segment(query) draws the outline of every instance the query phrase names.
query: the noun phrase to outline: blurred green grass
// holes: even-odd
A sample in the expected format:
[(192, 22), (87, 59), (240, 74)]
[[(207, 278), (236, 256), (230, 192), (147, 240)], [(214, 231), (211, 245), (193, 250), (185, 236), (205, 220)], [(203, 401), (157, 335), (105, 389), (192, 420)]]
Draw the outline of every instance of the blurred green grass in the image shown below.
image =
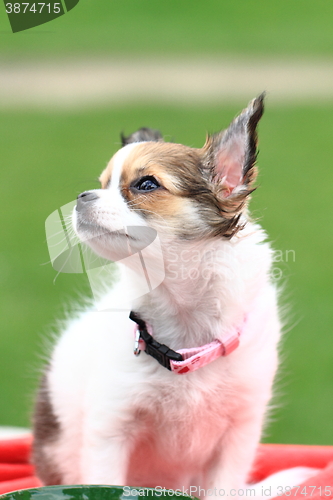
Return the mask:
[[(49, 262), (43, 223), (50, 213), (74, 199), (83, 190), (97, 187), (97, 177), (119, 145), (119, 132), (129, 133), (141, 126), (160, 128), (167, 139), (199, 147), (203, 144), (206, 132), (213, 132), (225, 127), (246, 103), (240, 101), (239, 106), (190, 107), (152, 106), (111, 107), (92, 111), (47, 113), (23, 111), (0, 112), (0, 147), (2, 158), (0, 219), (3, 237), (0, 255), (1, 330), (0, 343), (1, 360), (0, 367), (0, 425), (29, 425), (29, 415), (38, 373), (56, 318), (63, 316), (63, 310), (75, 307), (75, 298), (90, 292), (85, 275), (60, 275), (54, 280), (56, 274)], [(282, 304), (290, 304), (288, 327), (295, 325), (285, 336), (282, 349), (283, 360), (276, 402), (280, 408), (273, 413), (273, 420), (266, 433), (266, 440), (270, 442), (333, 444), (333, 440), (329, 422), (333, 420), (332, 389), (332, 364), (333, 338), (331, 334), (333, 293), (331, 260), (333, 243), (331, 206), (333, 178), (330, 146), (333, 133), (333, 106), (306, 105), (296, 107), (284, 105), (272, 107), (268, 101), (266, 113), (260, 125), (259, 188), (254, 195), (252, 211), (268, 232), (275, 248), (284, 252), (284, 261), (274, 264), (283, 273), (279, 284), (285, 285), (281, 297)], [(285, 254), (287, 250), (295, 251), (295, 262), (290, 255), (287, 263)]]
[(146, 56), (179, 56), (185, 54), (212, 56), (240, 54), (247, 57), (269, 54), (287, 56), (331, 56), (333, 48), (332, 26), (333, 12), (333, 2), (326, 0), (257, 0), (235, 1), (207, 0), (203, 2), (169, 0), (162, 2), (147, 0), (108, 0), (97, 2), (93, 0), (81, 0), (74, 10), (48, 24), (12, 35), (4, 7), (0, 8), (0, 60), (25, 59), (30, 56), (37, 59), (48, 58), (103, 56), (129, 57)]

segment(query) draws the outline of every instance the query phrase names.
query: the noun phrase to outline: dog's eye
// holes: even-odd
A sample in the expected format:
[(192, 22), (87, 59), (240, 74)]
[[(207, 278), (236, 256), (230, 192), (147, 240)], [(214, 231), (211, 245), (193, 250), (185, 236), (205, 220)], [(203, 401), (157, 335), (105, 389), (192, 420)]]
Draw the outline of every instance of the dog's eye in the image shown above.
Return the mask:
[(141, 178), (132, 186), (136, 189), (140, 191), (152, 191), (160, 187), (160, 185), (156, 179), (152, 176), (145, 176)]

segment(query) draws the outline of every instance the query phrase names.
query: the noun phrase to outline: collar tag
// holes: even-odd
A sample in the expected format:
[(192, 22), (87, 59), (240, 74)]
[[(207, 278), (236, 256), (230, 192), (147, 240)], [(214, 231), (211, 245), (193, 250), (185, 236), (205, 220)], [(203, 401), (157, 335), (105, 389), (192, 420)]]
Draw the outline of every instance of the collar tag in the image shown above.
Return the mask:
[(137, 356), (139, 356), (141, 352), (140, 342), (141, 336), (139, 328), (136, 328), (135, 331), (134, 352), (134, 355)]

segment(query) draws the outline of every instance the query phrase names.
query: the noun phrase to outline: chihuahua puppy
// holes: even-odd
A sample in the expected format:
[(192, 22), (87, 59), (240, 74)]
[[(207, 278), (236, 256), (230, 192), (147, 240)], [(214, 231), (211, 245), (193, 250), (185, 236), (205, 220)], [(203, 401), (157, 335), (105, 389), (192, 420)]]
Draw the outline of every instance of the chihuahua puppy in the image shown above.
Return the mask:
[[(257, 174), (257, 126), (263, 112), (263, 94), (252, 101), (226, 130), (209, 137), (201, 149), (165, 142), (157, 131), (142, 129), (122, 140), (124, 145), (113, 157), (100, 177), (101, 188), (79, 194), (73, 214), (73, 227), (78, 236), (100, 256), (110, 260), (120, 260), (121, 273), (116, 285), (105, 293), (100, 302), (70, 321), (58, 339), (43, 377), (37, 400), (34, 421), (34, 461), (39, 476), (45, 484), (103, 484), (160, 487), (184, 491), (224, 490), (226, 495), (244, 486), (258, 445), (278, 363), (277, 345), (280, 337), (280, 323), (277, 302), (277, 290), (270, 278), (272, 251), (263, 230), (249, 218), (247, 207)], [(125, 308), (116, 310), (121, 298), (126, 300), (138, 283), (142, 268), (150, 286), (147, 294), (136, 294)], [(135, 334), (135, 354), (145, 350), (139, 357), (132, 354)]]

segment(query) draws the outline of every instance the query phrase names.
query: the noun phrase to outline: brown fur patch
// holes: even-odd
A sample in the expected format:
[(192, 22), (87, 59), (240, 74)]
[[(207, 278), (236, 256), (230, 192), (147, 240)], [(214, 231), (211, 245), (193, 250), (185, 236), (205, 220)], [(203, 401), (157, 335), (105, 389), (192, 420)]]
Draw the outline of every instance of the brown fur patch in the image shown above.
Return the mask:
[[(178, 229), (178, 235), (188, 239), (198, 235), (198, 230), (203, 237), (211, 233), (228, 237), (234, 233), (238, 222), (238, 216), (233, 220), (235, 213), (230, 211), (235, 207), (235, 200), (228, 200), (225, 207), (221, 202), (218, 189), (207, 178), (203, 161), (206, 153), (206, 149), (195, 149), (180, 144), (160, 143), (147, 142), (136, 147), (128, 156), (123, 165), (120, 183), (120, 188), (125, 199), (129, 202), (129, 206), (139, 210), (148, 219), (153, 219), (155, 214)], [(150, 192), (136, 192), (130, 187), (143, 176), (153, 176), (161, 184), (160, 188)], [(202, 220), (193, 220), (188, 215), (193, 207), (192, 213), (199, 212)]]
[(101, 182), (101, 187), (102, 189), (106, 189), (110, 181), (112, 175), (113, 163), (113, 158), (112, 158), (102, 173), (99, 178), (100, 184)]
[[(201, 160), (196, 150), (180, 144), (146, 142), (139, 145), (131, 151), (124, 163), (120, 182), (121, 186), (128, 185), (135, 180), (146, 175), (151, 175), (157, 178), (170, 193), (177, 195), (185, 194), (183, 190), (195, 189), (195, 185), (198, 184), (198, 175), (200, 175)], [(186, 181), (186, 178), (189, 182), (184, 182), (182, 178)]]
[(45, 446), (57, 440), (61, 432), (59, 423), (54, 413), (50, 399), (46, 372), (42, 377), (36, 400), (35, 411), (33, 417), (33, 434), (34, 436), (32, 460), (36, 468), (37, 475), (45, 485), (53, 485), (62, 484), (61, 474), (57, 471), (50, 454), (45, 451)]

